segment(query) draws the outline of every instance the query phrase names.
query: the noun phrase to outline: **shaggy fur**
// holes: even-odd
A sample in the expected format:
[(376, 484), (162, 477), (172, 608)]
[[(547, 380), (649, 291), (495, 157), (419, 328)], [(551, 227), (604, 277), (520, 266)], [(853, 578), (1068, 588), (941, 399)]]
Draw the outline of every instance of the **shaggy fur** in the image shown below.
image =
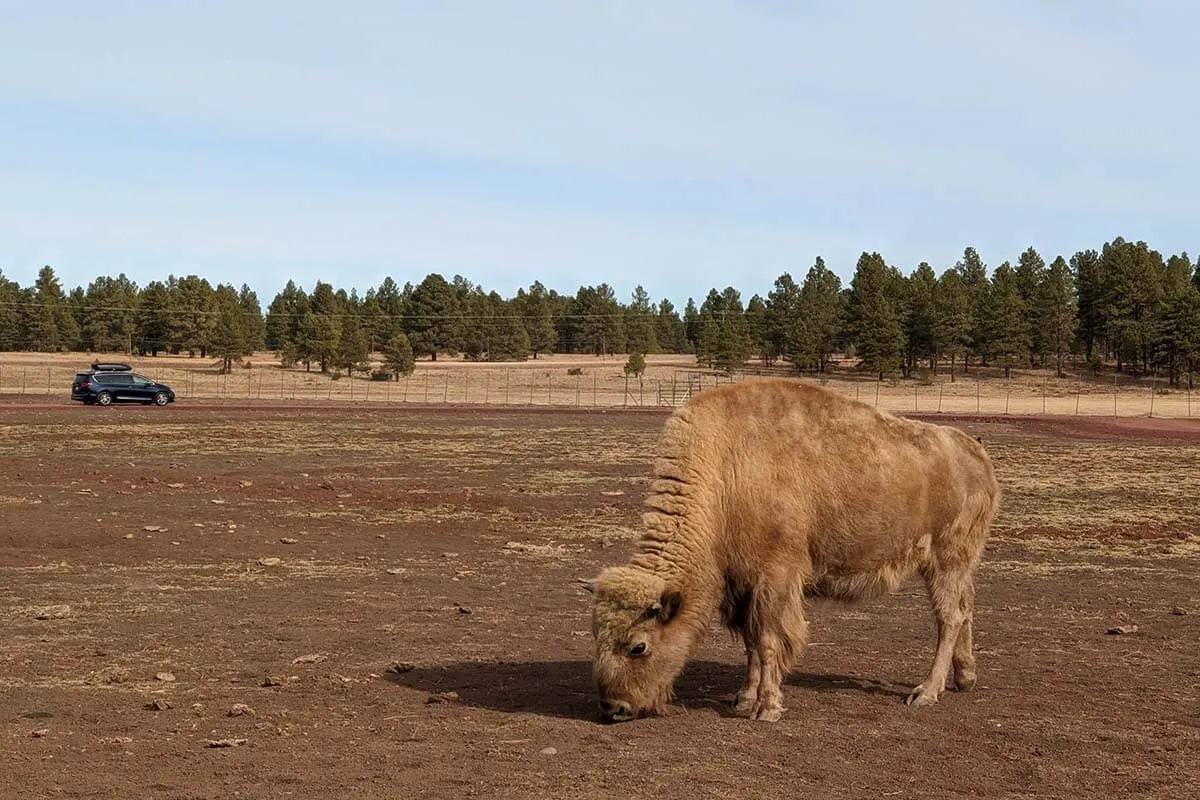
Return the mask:
[(800, 656), (806, 639), (805, 599), (812, 596), (859, 602), (890, 592), (915, 573), (924, 578), (937, 624), (938, 641), (932, 669), (905, 701), (918, 706), (936, 703), (952, 672), (956, 688), (970, 690), (977, 676), (972, 646), (973, 576), (1000, 498), (989, 457), (980, 442), (952, 428), (899, 418), (819, 387), (792, 381), (765, 379), (704, 391), (669, 419), (663, 433), (642, 536), (628, 565), (606, 569), (587, 586), (594, 594), (595, 675), (604, 715), (616, 721), (661, 712), (670, 700), (672, 684), (716, 615), (743, 639), (747, 653), (747, 678), (735, 701), (739, 711), (758, 720), (775, 721), (783, 712), (781, 682)]

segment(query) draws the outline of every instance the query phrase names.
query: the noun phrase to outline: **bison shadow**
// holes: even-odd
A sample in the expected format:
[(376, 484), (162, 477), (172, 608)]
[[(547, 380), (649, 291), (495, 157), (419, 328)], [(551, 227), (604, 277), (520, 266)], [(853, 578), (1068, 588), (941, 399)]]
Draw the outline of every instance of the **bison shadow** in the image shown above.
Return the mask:
[[(392, 669), (384, 678), (392, 684), (428, 694), (430, 700), (453, 691), (462, 705), (509, 713), (524, 713), (597, 722), (597, 698), (592, 678), (590, 660), (525, 662), (461, 662), (443, 666)], [(675, 705), (690, 709), (710, 708), (723, 716), (734, 716), (728, 699), (739, 688), (743, 675), (741, 665), (712, 661), (690, 662), (675, 684), (676, 696)], [(785, 681), (789, 685), (811, 690), (833, 692), (856, 691), (872, 695), (907, 696), (909, 688), (852, 676), (794, 673)]]

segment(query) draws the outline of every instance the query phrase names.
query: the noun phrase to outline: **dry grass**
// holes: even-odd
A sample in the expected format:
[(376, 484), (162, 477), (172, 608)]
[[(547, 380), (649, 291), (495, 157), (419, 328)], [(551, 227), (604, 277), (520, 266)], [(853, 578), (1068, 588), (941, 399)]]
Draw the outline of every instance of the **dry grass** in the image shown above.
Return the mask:
[[(362, 375), (337, 378), (301, 369), (283, 370), (272, 353), (257, 353), (231, 374), (221, 375), (216, 360), (173, 356), (131, 358), (121, 354), (68, 354), (0, 353), (0, 394), (66, 396), (75, 370), (85, 368), (95, 357), (129, 361), (139, 370), (172, 386), (182, 400), (229, 403), (266, 402), (308, 403), (513, 405), (602, 407), (679, 405), (695, 390), (735, 380), (753, 379), (753, 371), (729, 376), (698, 368), (692, 356), (648, 355), (646, 372), (641, 380), (623, 375), (624, 356), (553, 355), (513, 364), (476, 363), (444, 358), (436, 362), (421, 361), (414, 376), (394, 382), (372, 382)], [(1097, 380), (1083, 374), (1058, 379), (1051, 371), (1016, 370), (1011, 381), (996, 377), (957, 376), (952, 382), (944, 373), (929, 381), (879, 382), (841, 372), (823, 383), (843, 393), (889, 410), (967, 414), (1060, 414), (1179, 417), (1200, 416), (1200, 397), (1187, 390), (1167, 390), (1163, 381), (1133, 382), (1123, 377)]]

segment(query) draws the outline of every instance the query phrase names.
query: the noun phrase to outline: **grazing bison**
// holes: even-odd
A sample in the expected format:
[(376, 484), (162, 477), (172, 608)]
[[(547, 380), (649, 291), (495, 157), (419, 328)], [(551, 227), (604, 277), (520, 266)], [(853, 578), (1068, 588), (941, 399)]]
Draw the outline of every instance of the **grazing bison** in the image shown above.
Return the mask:
[(777, 721), (783, 712), (781, 682), (800, 656), (806, 638), (805, 598), (861, 601), (892, 591), (915, 572), (923, 577), (937, 622), (937, 650), (929, 675), (905, 700), (916, 707), (936, 703), (952, 670), (956, 688), (969, 691), (977, 677), (972, 646), (973, 576), (998, 505), (999, 491), (988, 456), (979, 441), (953, 428), (899, 418), (822, 388), (793, 381), (765, 379), (702, 392), (668, 420), (662, 435), (643, 533), (629, 564), (607, 568), (585, 585), (593, 594), (594, 671), (603, 715), (612, 722), (664, 711), (674, 682), (718, 611), (725, 626), (741, 635), (747, 651), (747, 678), (736, 698), (737, 711), (758, 720)]

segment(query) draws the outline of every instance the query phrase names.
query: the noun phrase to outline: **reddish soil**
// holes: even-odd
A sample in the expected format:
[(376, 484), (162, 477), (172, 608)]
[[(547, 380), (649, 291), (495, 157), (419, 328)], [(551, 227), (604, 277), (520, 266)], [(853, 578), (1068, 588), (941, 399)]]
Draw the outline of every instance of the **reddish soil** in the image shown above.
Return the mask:
[[(590, 675), (589, 598), (574, 582), (626, 557), (638, 523), (661, 413), (457, 409), (95, 408), (15, 405), (0, 408), (0, 796), (127, 798), (788, 797), (1200, 797), (1200, 525), (1193, 514), (1200, 491), (1194, 426), (1156, 420), (1006, 418), (953, 421), (986, 440), (1006, 486), (1002, 521), (979, 574), (976, 625), (981, 684), (972, 694), (949, 693), (932, 709), (908, 709), (899, 702), (932, 658), (932, 624), (919, 585), (862, 608), (812, 607), (811, 646), (785, 689), (786, 717), (774, 726), (733, 717), (722, 700), (739, 684), (742, 654), (733, 639), (715, 630), (679, 682), (675, 714), (613, 726), (598, 724)], [(1048, 493), (1038, 471), (1057, 458), (1080, 459), (1069, 491)], [(1141, 469), (1172, 458), (1174, 480), (1146, 480)], [(1089, 472), (1093, 444), (1104, 444), (1105, 472)], [(1138, 625), (1129, 636), (1105, 633), (1119, 625)]]

